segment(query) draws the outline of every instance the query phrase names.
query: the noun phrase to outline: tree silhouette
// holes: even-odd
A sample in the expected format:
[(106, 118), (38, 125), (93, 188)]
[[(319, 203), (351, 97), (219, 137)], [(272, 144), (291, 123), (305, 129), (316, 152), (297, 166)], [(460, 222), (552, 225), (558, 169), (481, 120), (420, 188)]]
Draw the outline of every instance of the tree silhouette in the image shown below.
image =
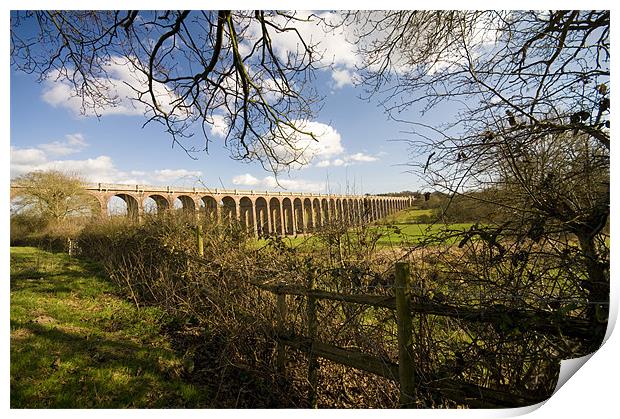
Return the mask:
[[(226, 144), (234, 158), (260, 161), (268, 170), (275, 171), (296, 161), (303, 152), (294, 140), (300, 136), (316, 137), (304, 125), (312, 116), (319, 97), (308, 81), (321, 58), (315, 45), (301, 37), (295, 26), (302, 18), (293, 13), (260, 11), (221, 11), (40, 11), (12, 12), (11, 17), (11, 57), (13, 68), (45, 78), (68, 83), (73, 96), (81, 100), (83, 113), (99, 114), (107, 107), (118, 106), (124, 98), (118, 95), (118, 85), (123, 82), (131, 88), (134, 104), (144, 110), (148, 122), (160, 122), (172, 138), (173, 144), (183, 147), (190, 155), (207, 148), (213, 137), (208, 127), (218, 121), (225, 134)], [(285, 37), (298, 46), (287, 54), (277, 54), (272, 44)], [(187, 146), (184, 138), (192, 136), (199, 131), (204, 139), (204, 146)], [(113, 71), (123, 71), (129, 80), (114, 81)], [(282, 153), (283, 148), (294, 152)]]

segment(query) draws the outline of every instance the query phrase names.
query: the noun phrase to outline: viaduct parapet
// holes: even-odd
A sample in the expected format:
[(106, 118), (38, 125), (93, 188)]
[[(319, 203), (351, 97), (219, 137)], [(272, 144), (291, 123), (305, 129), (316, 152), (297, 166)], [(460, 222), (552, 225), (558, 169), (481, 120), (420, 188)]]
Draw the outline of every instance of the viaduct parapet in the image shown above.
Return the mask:
[[(85, 190), (98, 201), (102, 216), (109, 216), (108, 205), (113, 196), (121, 198), (127, 204), (127, 216), (138, 221), (145, 214), (145, 202), (149, 197), (155, 202), (158, 213), (175, 208), (175, 201), (180, 201), (182, 211), (198, 217), (232, 222), (237, 221), (260, 237), (268, 235), (290, 235), (308, 233), (330, 222), (338, 220), (354, 225), (364, 222), (371, 222), (411, 206), (413, 202), (412, 197), (396, 197), (369, 195), (353, 195), (279, 192), (230, 189), (188, 188), (168, 186), (133, 185), (101, 183), (85, 184)], [(21, 186), (11, 183), (11, 198), (18, 196)]]

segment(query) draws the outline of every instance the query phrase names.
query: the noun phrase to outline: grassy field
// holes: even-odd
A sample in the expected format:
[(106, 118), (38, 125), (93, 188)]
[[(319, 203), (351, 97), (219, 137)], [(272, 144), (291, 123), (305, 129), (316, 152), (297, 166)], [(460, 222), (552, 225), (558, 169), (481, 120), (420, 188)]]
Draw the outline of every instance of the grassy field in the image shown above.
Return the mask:
[[(447, 225), (436, 223), (438, 224), (419, 223), (419, 216), (431, 216), (433, 212), (431, 209), (421, 209), (411, 208), (393, 214), (370, 225), (369, 228), (380, 236), (377, 242), (378, 247), (386, 247), (412, 245), (417, 243), (429, 234), (433, 234), (445, 229), (456, 230), (467, 230), (471, 227), (472, 223), (455, 223)], [(312, 235), (288, 236), (282, 238), (283, 242), (292, 247), (304, 246), (309, 247), (321, 246), (320, 239)], [(267, 239), (256, 240), (255, 246), (260, 247), (267, 244)]]
[(96, 274), (98, 266), (69, 258), (63, 254), (54, 254), (27, 247), (15, 247), (11, 249), (10, 364), (11, 408), (119, 408), (196, 407), (205, 406), (207, 392), (182, 380), (189, 362), (175, 353), (162, 330), (167, 324), (163, 312), (153, 308), (137, 308), (130, 303), (116, 296), (112, 285)]
[(447, 225), (439, 224), (405, 224), (395, 223), (393, 224), (378, 225), (374, 227), (381, 235), (377, 243), (381, 247), (395, 246), (412, 245), (418, 243), (423, 239), (430, 234), (436, 233), (445, 229), (456, 230), (467, 230), (471, 227), (472, 223), (456, 223)]
[(422, 216), (432, 217), (433, 213), (433, 209), (423, 209), (411, 208), (404, 210), (400, 211), (385, 218), (388, 223), (403, 224), (412, 224), (417, 223), (419, 218)]

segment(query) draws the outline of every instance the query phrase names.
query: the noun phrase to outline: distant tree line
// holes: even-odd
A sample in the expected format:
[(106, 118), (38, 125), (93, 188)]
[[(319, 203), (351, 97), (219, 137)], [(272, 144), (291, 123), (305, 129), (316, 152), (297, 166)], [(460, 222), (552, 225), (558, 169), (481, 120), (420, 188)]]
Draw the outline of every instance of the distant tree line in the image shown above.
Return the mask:
[(503, 214), (501, 208), (493, 203), (491, 199), (496, 197), (500, 192), (498, 189), (490, 190), (472, 191), (452, 196), (446, 193), (438, 191), (430, 192), (405, 190), (400, 192), (392, 192), (378, 195), (380, 196), (403, 197), (413, 197), (415, 200), (415, 208), (423, 210), (432, 210), (431, 214), (428, 213), (417, 215), (416, 222), (421, 223), (431, 223), (439, 220), (450, 223), (481, 222), (489, 222), (493, 220), (500, 220), (507, 215)]

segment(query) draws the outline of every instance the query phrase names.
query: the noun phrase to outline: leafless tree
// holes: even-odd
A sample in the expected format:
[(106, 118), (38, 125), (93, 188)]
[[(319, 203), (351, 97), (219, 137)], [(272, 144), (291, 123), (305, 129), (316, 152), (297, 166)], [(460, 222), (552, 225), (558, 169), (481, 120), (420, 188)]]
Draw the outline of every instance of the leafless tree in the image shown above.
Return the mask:
[[(190, 154), (206, 149), (213, 136), (208, 128), (216, 120), (225, 132), (226, 144), (234, 158), (245, 160), (258, 160), (268, 169), (274, 172), (296, 161), (302, 152), (294, 139), (300, 135), (315, 138), (314, 134), (305, 130), (304, 122), (310, 119), (320, 98), (308, 82), (321, 57), (316, 45), (302, 38), (295, 26), (302, 18), (294, 13), (259, 11), (221, 11), (50, 11), (14, 12), (11, 16), (11, 57), (14, 68), (45, 78), (69, 84), (73, 95), (82, 100), (82, 112), (100, 114), (105, 107), (118, 106), (124, 98), (118, 95), (119, 81), (114, 79), (115, 71), (130, 72), (132, 82), (124, 82), (132, 88), (134, 103), (145, 111), (147, 122), (160, 122), (172, 137), (173, 143), (182, 147)], [(293, 51), (275, 51), (274, 43), (285, 37), (291, 40)], [(205, 146), (188, 145), (186, 137), (192, 136), (201, 131)]]
[[(426, 180), (429, 184), (454, 196), (476, 190), (495, 191), (484, 204), (495, 207), (500, 215), (494, 223), (475, 227), (463, 237), (462, 248), (472, 236), (487, 242), (485, 263), (487, 268), (498, 261), (509, 261), (524, 250), (533, 257), (543, 254), (554, 259), (569, 282), (578, 284), (572, 291), (585, 294), (584, 312), (596, 327), (599, 343), (605, 329), (609, 297), (609, 251), (607, 231), (609, 214), (610, 72), (609, 11), (397, 11), (348, 13), (342, 20), (354, 32), (365, 63), (358, 69), (368, 97), (377, 99), (392, 117), (412, 127), (408, 141), (413, 151), (412, 172)], [(444, 124), (431, 126), (401, 116), (403, 112), (416, 110), (424, 114), (445, 103), (459, 109), (453, 114), (443, 114)], [(501, 240), (509, 240), (514, 246), (511, 251), (500, 244)], [(546, 275), (540, 275), (537, 281), (544, 282)]]
[(87, 194), (83, 186), (83, 181), (76, 175), (53, 170), (31, 172), (18, 177), (14, 180), (13, 184), (19, 186), (19, 190), (13, 212), (18, 213), (25, 212), (49, 222), (56, 223), (61, 222), (71, 216), (89, 216), (95, 213), (97, 203), (91, 196)]

